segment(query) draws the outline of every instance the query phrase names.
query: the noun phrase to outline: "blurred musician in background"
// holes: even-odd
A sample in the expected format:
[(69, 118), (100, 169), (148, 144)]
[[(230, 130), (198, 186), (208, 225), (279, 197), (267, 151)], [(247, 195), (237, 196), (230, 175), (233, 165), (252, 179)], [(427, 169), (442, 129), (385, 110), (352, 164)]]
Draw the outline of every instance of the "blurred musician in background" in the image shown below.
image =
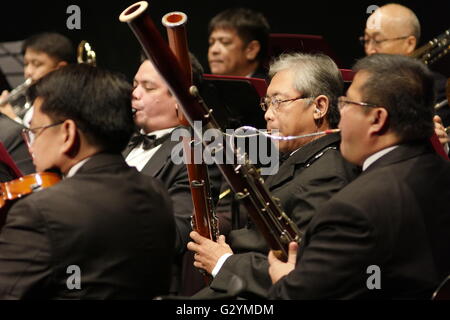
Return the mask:
[(234, 76), (253, 77), (267, 79), (267, 73), (265, 69), (265, 64), (267, 57), (270, 26), (263, 14), (246, 8), (233, 8), (221, 12), (211, 19), (209, 26), (209, 39), (208, 60), (210, 69), (212, 74)]
[[(399, 4), (391, 3), (378, 8), (367, 20), (366, 26), (364, 34), (360, 39), (364, 47), (366, 55), (370, 55), (378, 53), (406, 55), (407, 56), (412, 54), (418, 45), (421, 34), (421, 28), (419, 20), (413, 11), (406, 7)], [(443, 126), (450, 126), (450, 108), (448, 105), (437, 110), (437, 115), (434, 119), (436, 128), (436, 133), (440, 139), (441, 143), (445, 144), (449, 141)], [(432, 72), (435, 83), (436, 97), (436, 104), (447, 99), (445, 93), (447, 78), (436, 72)]]
[(0, 233), (0, 299), (150, 299), (155, 296), (168, 293), (170, 282), (170, 270), (173, 257), (175, 226), (169, 197), (165, 188), (158, 180), (144, 175), (127, 165), (121, 154), (134, 130), (134, 125), (130, 100), (131, 86), (122, 76), (84, 64), (74, 64), (55, 71), (44, 77), (29, 89), (30, 100), (35, 106), (30, 128), (24, 130), (37, 170), (57, 169), (66, 177), (58, 184), (30, 195), (14, 204), (8, 214), (6, 223)]
[[(46, 32), (33, 35), (25, 40), (22, 45), (22, 53), (24, 56), (24, 79), (31, 79), (33, 83), (38, 80), (50, 72), (68, 64), (75, 62), (75, 50), (71, 41), (62, 34)], [(0, 111), (27, 127), (32, 116), (32, 108), (30, 103), (26, 101), (22, 95), (19, 100), (13, 102), (13, 104), (18, 104), (29, 110), (19, 115), (14, 112), (14, 110), (10, 104), (5, 105), (0, 107)], [(1, 97), (6, 98), (9, 93), (4, 91)]]

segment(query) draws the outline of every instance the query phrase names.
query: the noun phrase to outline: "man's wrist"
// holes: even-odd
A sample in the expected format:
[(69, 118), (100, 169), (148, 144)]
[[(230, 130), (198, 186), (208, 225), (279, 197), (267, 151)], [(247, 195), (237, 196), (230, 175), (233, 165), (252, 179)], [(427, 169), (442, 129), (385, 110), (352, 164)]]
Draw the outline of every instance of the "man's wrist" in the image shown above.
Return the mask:
[(211, 273), (213, 277), (217, 277), (216, 276), (219, 272), (225, 262), (232, 254), (233, 253), (227, 253), (223, 255), (218, 259), (218, 260), (216, 264)]

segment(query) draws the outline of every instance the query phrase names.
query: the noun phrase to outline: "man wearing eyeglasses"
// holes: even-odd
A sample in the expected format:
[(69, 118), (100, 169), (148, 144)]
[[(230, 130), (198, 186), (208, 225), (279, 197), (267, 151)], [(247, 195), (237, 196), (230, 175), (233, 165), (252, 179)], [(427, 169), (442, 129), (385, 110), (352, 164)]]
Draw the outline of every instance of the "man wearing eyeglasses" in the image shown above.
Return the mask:
[(366, 55), (370, 55), (378, 53), (393, 54), (410, 55), (415, 49), (420, 38), (420, 25), (417, 16), (409, 8), (396, 4), (389, 4), (379, 8), (368, 18), (364, 35), (360, 39), (364, 47)]
[[(293, 137), (335, 128), (339, 120), (337, 100), (343, 89), (342, 77), (336, 65), (329, 57), (322, 55), (294, 54), (286, 54), (279, 57), (270, 67), (271, 81), (267, 91), (267, 95), (262, 101), (261, 106), (265, 112), (268, 130), (278, 130), (281, 137)], [(282, 163), (277, 174), (266, 177), (265, 184), (273, 197), (279, 199), (282, 208), (302, 232), (306, 228), (317, 209), (355, 177), (356, 168), (344, 161), (339, 151), (339, 134), (279, 141), (279, 149), (285, 159)], [(188, 249), (195, 252), (195, 266), (213, 275), (214, 279), (209, 287), (196, 294), (193, 298), (204, 298), (214, 296), (220, 296), (220, 292), (226, 292), (233, 275), (237, 275), (245, 281), (247, 287), (239, 295), (246, 298), (266, 298), (270, 283), (267, 260), (268, 246), (255, 225), (249, 219), (247, 226), (230, 232), (226, 243), (222, 234), (217, 243), (203, 237), (195, 232), (191, 233), (192, 242), (188, 243)]]
[(56, 185), (34, 193), (17, 201), (8, 213), (7, 220), (0, 234), (0, 299), (148, 299), (168, 292), (170, 283), (170, 270), (174, 249), (175, 225), (171, 205), (167, 191), (157, 179), (142, 174), (127, 165), (121, 154), (132, 134), (134, 127), (130, 98), (131, 87), (122, 76), (84, 64), (79, 64), (61, 68), (40, 79), (30, 90), (29, 95), (35, 107), (30, 128), (23, 129), (37, 170), (42, 171), (53, 169), (59, 170), (65, 178)]
[(269, 257), (270, 267), (269, 271), (274, 285), (269, 293), (271, 298), (282, 299), (430, 299), (437, 286), (450, 272), (450, 215), (447, 206), (450, 195), (450, 164), (434, 152), (428, 141), (433, 132), (433, 104), (434, 100), (433, 79), (428, 69), (420, 61), (397, 55), (373, 55), (360, 60), (355, 66), (356, 75), (347, 93), (339, 102), (342, 155), (349, 161), (363, 167), (361, 175), (330, 199), (314, 216), (298, 250), (295, 243), (291, 243), (288, 263), (283, 263), (270, 252)]
[[(359, 37), (364, 48), (366, 55), (370, 55), (379, 53), (390, 54), (397, 54), (409, 56), (414, 52), (419, 42), (421, 34), (421, 27), (418, 19), (414, 12), (408, 8), (398, 4), (393, 3), (378, 8), (367, 20), (364, 36)], [(438, 116), (434, 117), (435, 125), (435, 131), (441, 142), (448, 151), (448, 146), (445, 146), (449, 141), (446, 133), (444, 127), (450, 126), (450, 108), (447, 106), (436, 111)], [(445, 93), (447, 78), (437, 72), (433, 72), (436, 94), (436, 104), (446, 100)]]

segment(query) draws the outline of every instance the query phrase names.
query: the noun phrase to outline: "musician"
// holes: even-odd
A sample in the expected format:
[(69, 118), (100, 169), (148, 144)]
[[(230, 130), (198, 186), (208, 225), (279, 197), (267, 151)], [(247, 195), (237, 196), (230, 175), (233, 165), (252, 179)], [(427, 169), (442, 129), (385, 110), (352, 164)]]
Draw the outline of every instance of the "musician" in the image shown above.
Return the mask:
[[(361, 39), (366, 55), (370, 55), (378, 53), (391, 54), (397, 54), (409, 56), (413, 53), (419, 43), (421, 32), (420, 22), (414, 12), (408, 8), (399, 4), (391, 3), (378, 8), (367, 20), (364, 36)], [(444, 144), (448, 142), (448, 138), (444, 130), (444, 126), (450, 126), (450, 108), (444, 107), (437, 111), (438, 116), (434, 119), (436, 128), (436, 132), (442, 143)], [(431, 73), (434, 77), (436, 92), (436, 102), (440, 102), (446, 99), (445, 89), (447, 78), (436, 72)]]
[[(191, 224), (191, 218), (193, 211), (193, 206), (187, 169), (185, 163), (175, 164), (171, 158), (172, 149), (181, 141), (172, 141), (171, 136), (175, 129), (180, 128), (176, 100), (169, 90), (166, 84), (149, 60), (144, 60), (134, 78), (134, 89), (132, 95), (132, 105), (135, 111), (134, 121), (140, 132), (131, 139), (130, 143), (124, 153), (127, 163), (143, 173), (158, 178), (168, 190), (173, 206), (176, 225), (176, 246), (177, 258), (173, 273), (175, 277), (172, 281), (171, 293), (178, 293), (180, 282), (180, 273), (182, 256), (186, 250), (186, 245), (189, 240), (189, 233), (192, 229)], [(212, 188), (218, 191), (220, 183), (220, 174), (217, 170), (213, 177), (211, 175)], [(193, 64), (194, 79), (198, 78), (198, 64)]]
[[(65, 36), (59, 33), (46, 32), (33, 35), (25, 40), (22, 45), (22, 53), (24, 56), (24, 79), (30, 78), (34, 81), (36, 81), (52, 71), (69, 64), (75, 62), (75, 50), (71, 41)], [(24, 115), (22, 120), (14, 112), (11, 105), (1, 106), (0, 111), (15, 120), (28, 126), (30, 120), (32, 115), (31, 111)], [(8, 92), (4, 91), (1, 98), (7, 98)], [(22, 100), (15, 102), (19, 104), (24, 104), (23, 97)]]
[[(331, 128), (336, 128), (340, 117), (337, 108), (337, 100), (343, 91), (343, 81), (337, 66), (329, 57), (322, 55), (297, 54), (284, 54), (271, 64), (269, 73), (271, 81), (262, 104), (268, 129), (278, 129), (281, 136), (293, 136), (316, 132)], [(319, 207), (354, 178), (356, 169), (343, 159), (339, 151), (339, 134), (328, 135), (280, 142), (279, 149), (287, 158), (281, 165), (277, 174), (267, 177), (265, 183), (273, 197), (280, 199), (281, 206), (287, 214), (300, 229), (304, 230)], [(267, 260), (268, 248), (264, 239), (251, 220), (245, 228), (230, 231), (227, 242), (222, 234), (217, 243), (202, 237), (196, 232), (191, 233), (192, 242), (188, 243), (188, 249), (195, 252), (195, 266), (212, 274), (214, 279), (209, 288), (204, 289), (193, 297), (197, 298), (215, 296), (226, 291), (232, 275), (236, 274), (246, 282), (246, 289), (241, 295), (246, 298), (258, 297), (265, 298), (270, 285)]]
[(450, 164), (435, 153), (428, 143), (428, 139), (433, 133), (433, 105), (434, 101), (433, 78), (425, 65), (414, 59), (396, 55), (373, 55), (358, 61), (354, 68), (357, 73), (345, 97), (340, 98), (341, 153), (347, 160), (363, 167), (363, 173), (326, 203), (313, 218), (298, 250), (292, 244), (289, 262), (283, 263), (270, 254), (269, 258), (271, 279), (275, 283), (270, 292), (270, 297), (277, 299), (343, 299), (366, 298), (397, 299), (430, 299), (433, 291), (450, 272), (450, 233), (450, 216), (447, 206), (450, 193)]
[(121, 154), (134, 130), (130, 99), (131, 87), (121, 76), (84, 64), (74, 64), (55, 71), (38, 81), (30, 90), (30, 95), (35, 107), (30, 129), (26, 130), (30, 147), (37, 170), (57, 169), (66, 177), (58, 184), (20, 199), (11, 209), (0, 235), (0, 299), (21, 299), (28, 298), (51, 299), (150, 299), (156, 295), (167, 293), (169, 288), (171, 262), (174, 249), (174, 221), (170, 201), (166, 190), (158, 180), (139, 173), (127, 165)]
[(253, 77), (267, 79), (267, 72), (264, 65), (267, 58), (269, 35), (270, 26), (263, 14), (247, 8), (232, 8), (221, 12), (212, 18), (210, 22), (208, 31), (209, 37), (208, 60), (210, 69), (212, 74), (236, 76)]

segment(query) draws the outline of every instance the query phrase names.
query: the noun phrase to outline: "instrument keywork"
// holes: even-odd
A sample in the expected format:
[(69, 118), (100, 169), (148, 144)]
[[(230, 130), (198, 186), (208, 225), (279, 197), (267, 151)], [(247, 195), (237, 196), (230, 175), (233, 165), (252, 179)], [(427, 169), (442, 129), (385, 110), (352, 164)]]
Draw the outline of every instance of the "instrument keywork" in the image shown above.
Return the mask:
[[(250, 216), (266, 241), (268, 245), (280, 259), (287, 260), (289, 242), (293, 241), (300, 242), (302, 234), (298, 228), (281, 208), (278, 202), (270, 194), (263, 180), (255, 166), (250, 163), (246, 154), (235, 148), (231, 150), (231, 144), (226, 144), (226, 154), (231, 153), (234, 157), (234, 164), (226, 163), (216, 163), (219, 169), (235, 193), (246, 207)], [(170, 90), (177, 100), (183, 112), (190, 124), (195, 130), (194, 121), (201, 121), (204, 128), (223, 132), (214, 117), (213, 110), (209, 109), (202, 101), (195, 86), (189, 86), (184, 77), (179, 77), (184, 73), (178, 61), (157, 29), (147, 12), (148, 4), (145, 0), (132, 5), (123, 11), (119, 19), (123, 22), (127, 23), (139, 41), (147, 57), (166, 82)], [(211, 149), (208, 142), (204, 140), (202, 142), (207, 150)]]

